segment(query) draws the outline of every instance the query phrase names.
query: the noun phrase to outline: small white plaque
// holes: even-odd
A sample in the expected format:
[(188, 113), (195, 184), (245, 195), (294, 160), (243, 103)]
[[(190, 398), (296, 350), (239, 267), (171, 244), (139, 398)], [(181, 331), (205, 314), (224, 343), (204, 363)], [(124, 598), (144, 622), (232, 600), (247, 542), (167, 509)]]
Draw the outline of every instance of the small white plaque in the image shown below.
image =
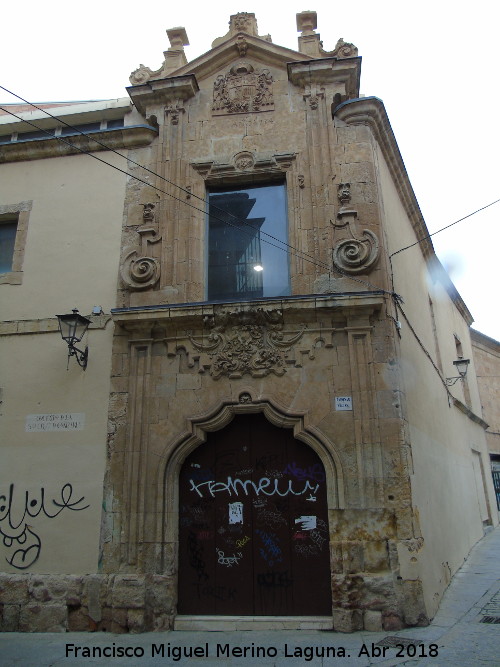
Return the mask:
[(26, 416), (25, 432), (46, 432), (63, 431), (84, 430), (85, 413), (62, 413), (60, 414), (34, 414)]
[(335, 405), (336, 411), (352, 411), (352, 397), (348, 396), (344, 397), (335, 397)]
[(239, 502), (229, 503), (229, 524), (243, 524), (243, 503)]

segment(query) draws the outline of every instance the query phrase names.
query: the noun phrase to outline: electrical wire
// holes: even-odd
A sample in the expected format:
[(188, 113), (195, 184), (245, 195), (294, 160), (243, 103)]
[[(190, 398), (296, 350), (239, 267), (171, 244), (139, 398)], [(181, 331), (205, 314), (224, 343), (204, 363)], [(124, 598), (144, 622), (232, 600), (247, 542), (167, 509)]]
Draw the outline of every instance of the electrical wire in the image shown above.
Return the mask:
[[(196, 198), (206, 204), (206, 200), (161, 175), (134, 161), (127, 156), (63, 120), (6, 88), (0, 85), (1, 89), (60, 123), (72, 129), (79, 134), (87, 138), (103, 148), (117, 155), (129, 163), (134, 165), (177, 188), (188, 195)], [(96, 156), (89, 151), (76, 146), (62, 137), (54, 135), (30, 121), (22, 118), (4, 107), (0, 107), (0, 109), (53, 138), (57, 139), (82, 153), (86, 154), (140, 182), (206, 215), (206, 210), (197, 207), (190, 203), (124, 170)], [(262, 231), (262, 235), (267, 236), (283, 245), (277, 245), (262, 237), (262, 241), (302, 260), (310, 263), (326, 271), (330, 274), (333, 269), (329, 265), (319, 262), (310, 255), (267, 233)], [(240, 225), (244, 225), (253, 230), (253, 226), (246, 221), (239, 218), (233, 214), (212, 204), (211, 207), (235, 219), (239, 226), (210, 213), (211, 218), (235, 228), (253, 238), (253, 234), (246, 232)], [(382, 290), (368, 281), (349, 275), (337, 267), (333, 267), (334, 271), (343, 276), (377, 291), (381, 291), (385, 294), (391, 294), (385, 290)]]
[[(89, 151), (79, 147), (60, 136), (55, 136), (50, 132), (8, 110), (4, 107), (0, 106), (0, 110), (4, 111), (21, 121), (48, 135), (50, 138), (58, 140), (83, 154), (87, 155), (112, 168), (174, 199), (189, 206), (195, 210), (206, 214), (206, 210), (195, 206), (137, 176), (110, 163), (95, 155)], [(285, 248), (263, 238), (262, 241), (287, 253), (296, 256), (297, 258), (311, 263), (330, 272), (330, 267), (325, 264), (301, 255), (301, 251), (294, 248), (284, 242), (277, 240), (297, 252), (291, 252)], [(254, 235), (242, 227), (216, 216), (212, 215), (210, 217), (238, 230), (253, 239)], [(84, 136), (94, 141), (93, 136), (80, 132)], [(233, 215), (239, 223), (243, 222)], [(251, 225), (247, 224), (250, 229), (254, 229)], [(124, 155), (120, 155), (126, 159)]]
[(500, 202), (500, 199), (498, 199), (484, 206), (446, 226), (438, 230), (419, 239), (415, 242), (392, 253), (389, 257), (392, 258), (393, 256), (418, 244), (425, 240), (430, 238), (443, 231), (476, 214), (481, 211), (486, 209)]
[[(1, 110), (23, 122), (46, 134), (51, 138), (58, 140), (83, 154), (87, 155), (163, 194), (189, 206), (195, 210), (206, 214), (206, 210), (199, 208), (188, 202), (152, 184), (147, 181), (100, 158), (89, 151), (79, 147), (60, 136), (56, 136), (44, 129), (12, 112), (4, 107), (0, 106)], [(60, 123), (70, 128), (89, 139), (106, 150), (112, 152), (136, 166), (206, 204), (205, 200), (188, 190), (138, 163), (102, 142), (73, 126), (62, 119), (50, 113), (0, 85), (0, 89), (5, 91)], [(378, 288), (369, 282), (347, 274), (336, 267), (334, 268), (339, 274), (373, 289), (382, 294), (392, 296), (396, 311), (400, 311), (410, 330), (416, 340), (436, 371), (448, 395), (452, 396), (440, 372), (429, 353), (418, 336), (409, 319), (401, 307), (402, 299), (397, 293)], [(311, 263), (330, 272), (331, 268), (322, 262), (318, 262), (311, 256), (276, 238), (269, 234), (263, 232), (261, 233), (277, 241), (286, 247), (279, 246), (265, 239), (262, 241), (300, 259)], [(422, 238), (410, 245), (400, 249), (389, 256), (389, 261), (395, 255), (418, 244), (436, 234), (499, 202), (498, 199), (437, 231)], [(245, 233), (253, 238), (252, 234), (241, 227), (241, 222), (254, 229), (248, 222), (217, 206), (210, 206), (235, 219), (240, 225), (235, 224), (211, 214), (212, 218)], [(396, 321), (392, 316), (388, 315), (391, 320)]]
[[(27, 100), (6, 88), (0, 85), (1, 89), (32, 107), (38, 110), (60, 123), (80, 134), (87, 137), (93, 141), (98, 145), (124, 159), (129, 163), (134, 165), (177, 188), (186, 194), (199, 200), (206, 204), (205, 199), (186, 189), (163, 176), (140, 164), (131, 159), (127, 156), (79, 129), (65, 121), (61, 118), (52, 114), (46, 110)], [(307, 257), (315, 263), (317, 262), (314, 257), (304, 252), (297, 249), (283, 241), (266, 232), (261, 231), (261, 234), (268, 237), (301, 254), (305, 258)], [(252, 228), (248, 221), (240, 219), (229, 211), (226, 211), (211, 203), (211, 208), (219, 211), (231, 217), (240, 224), (244, 224)], [(199, 211), (200, 210), (187, 202), (183, 202)], [(12, 113), (3, 108), (1, 108), (8, 113)], [(325, 267), (329, 270), (328, 265), (322, 265)], [(180, 199), (177, 201), (185, 201)]]

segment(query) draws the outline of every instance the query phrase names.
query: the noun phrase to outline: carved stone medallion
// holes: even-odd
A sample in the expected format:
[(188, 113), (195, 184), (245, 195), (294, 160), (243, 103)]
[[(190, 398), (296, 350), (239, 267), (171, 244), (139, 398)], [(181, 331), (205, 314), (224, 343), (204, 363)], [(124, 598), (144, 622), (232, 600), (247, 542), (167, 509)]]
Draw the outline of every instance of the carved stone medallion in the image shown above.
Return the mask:
[(255, 161), (252, 153), (245, 151), (241, 152), (234, 156), (234, 164), (237, 170), (244, 171), (252, 169), (254, 166)]
[(232, 67), (227, 74), (218, 76), (214, 82), (213, 103), (212, 110), (214, 115), (222, 115), (263, 111), (274, 109), (273, 93), (272, 89), (273, 77), (268, 69), (256, 70), (250, 63), (240, 62)]

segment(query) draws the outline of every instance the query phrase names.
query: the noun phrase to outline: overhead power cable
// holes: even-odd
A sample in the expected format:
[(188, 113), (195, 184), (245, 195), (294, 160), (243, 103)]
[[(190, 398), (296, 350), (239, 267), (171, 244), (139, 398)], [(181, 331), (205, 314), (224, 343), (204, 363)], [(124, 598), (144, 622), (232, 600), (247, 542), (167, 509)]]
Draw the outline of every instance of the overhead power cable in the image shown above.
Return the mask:
[[(135, 161), (104, 143), (44, 109), (16, 94), (0, 84), (1, 89), (60, 123), (92, 141), (106, 150), (115, 154), (130, 163), (144, 170), (154, 176), (177, 188), (191, 197), (198, 199), (206, 205), (206, 200), (172, 181)], [(178, 197), (141, 178), (106, 161), (87, 150), (77, 146), (61, 136), (56, 136), (32, 122), (21, 117), (4, 107), (0, 107), (0, 109), (46, 134), (51, 138), (56, 139), (79, 151), (124, 174), (200, 212), (206, 214), (206, 209), (202, 209), (185, 200)], [(260, 233), (282, 244), (278, 245), (262, 237), (262, 242), (266, 243), (300, 259), (310, 263), (326, 271), (330, 274), (332, 270), (351, 280), (386, 294), (392, 294), (367, 281), (347, 274), (337, 267), (332, 267), (315, 259), (314, 257), (263, 231)], [(234, 219), (238, 224), (232, 223), (215, 215), (210, 214), (211, 218), (236, 229), (241, 232), (253, 238), (253, 234), (245, 229), (242, 225), (254, 230), (253, 226), (245, 220), (240, 219), (235, 215), (211, 203), (211, 207)]]
[[(95, 159), (104, 164), (164, 194), (200, 212), (206, 214), (206, 210), (199, 208), (188, 202), (183, 200), (137, 176), (110, 163), (85, 149), (79, 147), (64, 138), (59, 136), (55, 136), (48, 131), (32, 122), (22, 118), (11, 111), (0, 106), (0, 110), (4, 111), (44, 133), (48, 135), (51, 139), (56, 139), (76, 150)], [(327, 265), (302, 255), (300, 251), (295, 249), (282, 241), (277, 240), (297, 252), (291, 252), (285, 248), (263, 238), (262, 241), (283, 251), (293, 255), (302, 260), (307, 261), (315, 265), (328, 271), (332, 269)], [(253, 234), (245, 228), (213, 215), (211, 215), (212, 218), (238, 230), (253, 239)], [(92, 140), (91, 134), (80, 133)], [(235, 215), (237, 222), (241, 222)], [(252, 225), (246, 225), (252, 229)]]
[(500, 202), (500, 199), (498, 199), (484, 206), (446, 226), (438, 230), (419, 239), (415, 242), (392, 253), (389, 257), (391, 258), (395, 255), (420, 243), (425, 240), (430, 238), (441, 232), (478, 213)]
[[(1, 89), (34, 108), (40, 111), (59, 123), (90, 139), (100, 146), (124, 159), (129, 163), (134, 165), (140, 168), (171, 185), (188, 195), (206, 203), (205, 199), (175, 183), (167, 178), (140, 164), (131, 159), (127, 156), (79, 129), (59, 117), (52, 114), (46, 110), (27, 100), (6, 88), (0, 85)], [(266, 232), (261, 231), (261, 234), (268, 237), (301, 255), (301, 259), (309, 258), (313, 263), (317, 263), (314, 257), (296, 248)], [(221, 208), (211, 203), (211, 208), (221, 212), (230, 217), (240, 224), (244, 224), (252, 229), (252, 227), (246, 220), (242, 220), (232, 213)], [(200, 210), (188, 202), (183, 202), (199, 211)], [(326, 265), (317, 264), (329, 270), (331, 269)], [(220, 219), (212, 215), (212, 217), (220, 221)], [(48, 133), (52, 138), (55, 135)], [(174, 196), (168, 193), (164, 193), (170, 196)], [(185, 201), (179, 199), (175, 198), (179, 201)], [(7, 110), (8, 113), (12, 113)]]
[[(75, 127), (44, 109), (28, 101), (4, 87), (0, 85), (1, 89), (48, 116), (92, 141), (106, 150), (115, 154), (130, 163), (173, 186), (191, 197), (198, 199), (206, 205), (206, 200), (133, 160), (90, 135)], [(83, 154), (87, 155), (153, 189), (200, 212), (206, 214), (206, 209), (201, 209), (186, 201), (133, 174), (110, 163), (87, 150), (73, 144), (65, 138), (58, 136), (19, 116), (10, 110), (0, 106), (0, 109), (49, 136), (58, 140)], [(393, 298), (396, 311), (400, 311), (408, 325), (411, 332), (431, 362), (436, 371), (440, 374), (439, 370), (432, 359), (403, 310), (401, 306), (402, 299), (397, 293), (379, 288), (367, 281), (347, 274), (334, 266), (336, 272), (352, 280)], [(329, 272), (333, 269), (323, 262), (319, 262), (311, 256), (265, 232), (261, 233), (283, 245), (279, 246), (263, 238), (262, 241), (298, 258), (313, 264)], [(440, 229), (393, 253), (389, 256), (389, 260), (395, 255), (408, 249), (489, 207), (500, 202), (500, 198), (489, 204)], [(242, 227), (242, 224), (253, 229), (252, 225), (233, 214), (212, 204), (211, 208), (221, 211), (224, 215), (234, 218), (238, 225), (232, 223), (227, 220), (211, 215), (212, 218), (238, 230), (253, 238), (253, 234)], [(450, 394), (445, 382), (443, 383), (449, 396)]]

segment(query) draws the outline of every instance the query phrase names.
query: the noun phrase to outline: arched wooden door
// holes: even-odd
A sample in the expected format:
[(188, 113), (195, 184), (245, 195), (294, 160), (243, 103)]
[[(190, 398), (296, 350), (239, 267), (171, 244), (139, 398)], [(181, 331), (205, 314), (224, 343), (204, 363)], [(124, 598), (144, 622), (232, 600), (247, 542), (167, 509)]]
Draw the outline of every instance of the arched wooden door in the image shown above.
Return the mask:
[(331, 597), (328, 523), (325, 472), (319, 457), (311, 448), (294, 438), (292, 430), (273, 426), (262, 414), (239, 415), (223, 430), (208, 435), (207, 442), (196, 449), (184, 462), (179, 479), (179, 551), (178, 614), (272, 616), (331, 615)]

